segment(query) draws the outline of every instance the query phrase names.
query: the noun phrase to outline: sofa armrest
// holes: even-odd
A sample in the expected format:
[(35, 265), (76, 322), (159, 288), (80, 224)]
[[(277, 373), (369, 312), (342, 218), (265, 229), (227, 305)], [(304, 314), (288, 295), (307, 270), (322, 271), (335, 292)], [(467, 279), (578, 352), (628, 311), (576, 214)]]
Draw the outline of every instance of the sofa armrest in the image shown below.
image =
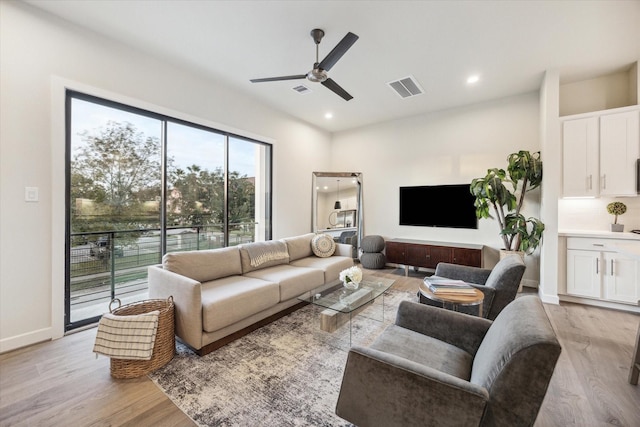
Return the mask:
[(473, 283), (483, 285), (485, 284), (492, 270), (476, 267), (445, 263), (437, 263), (434, 275), (437, 276), (457, 280), (462, 280), (469, 283)]
[(356, 425), (377, 426), (402, 425), (425, 425), (425, 421), (435, 416), (446, 421), (445, 425), (479, 425), (489, 398), (488, 392), (485, 388), (410, 360), (370, 348), (353, 346), (349, 352), (336, 409), (336, 414)]
[(427, 305), (409, 301), (402, 301), (398, 309), (395, 324), (399, 326), (448, 343), (464, 350), (474, 356), (489, 328), (493, 322), (486, 319)]
[(200, 349), (202, 345), (203, 322), (202, 317), (201, 283), (197, 281), (162, 268), (162, 266), (149, 266), (148, 271), (149, 297), (165, 299), (172, 295), (175, 306), (175, 310), (174, 314), (176, 335), (193, 348)]
[(339, 256), (343, 256), (352, 258), (353, 256), (353, 246), (348, 244), (338, 243), (336, 243), (336, 248), (334, 254), (334, 255)]

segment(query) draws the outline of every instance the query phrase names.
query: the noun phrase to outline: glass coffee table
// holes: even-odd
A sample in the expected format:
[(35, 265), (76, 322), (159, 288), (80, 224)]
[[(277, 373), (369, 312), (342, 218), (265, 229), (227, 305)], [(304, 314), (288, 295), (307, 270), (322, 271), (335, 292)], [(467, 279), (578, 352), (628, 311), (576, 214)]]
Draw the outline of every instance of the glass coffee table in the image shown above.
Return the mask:
[(325, 309), (320, 312), (320, 329), (329, 332), (333, 332), (349, 321), (349, 345), (351, 345), (351, 321), (353, 317), (374, 303), (382, 295), (381, 313), (382, 313), (380, 321), (384, 321), (384, 293), (395, 283), (394, 279), (375, 277), (364, 277), (358, 288), (354, 290), (350, 290), (344, 287), (342, 283), (324, 285), (297, 299)]

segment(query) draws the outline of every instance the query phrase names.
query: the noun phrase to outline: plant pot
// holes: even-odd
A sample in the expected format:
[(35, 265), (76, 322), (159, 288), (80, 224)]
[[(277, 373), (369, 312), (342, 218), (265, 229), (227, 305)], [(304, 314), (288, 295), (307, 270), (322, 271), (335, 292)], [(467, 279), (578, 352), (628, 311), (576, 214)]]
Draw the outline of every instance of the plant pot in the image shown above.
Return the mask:
[(611, 224), (611, 231), (614, 232), (623, 232), (624, 228), (624, 224)]

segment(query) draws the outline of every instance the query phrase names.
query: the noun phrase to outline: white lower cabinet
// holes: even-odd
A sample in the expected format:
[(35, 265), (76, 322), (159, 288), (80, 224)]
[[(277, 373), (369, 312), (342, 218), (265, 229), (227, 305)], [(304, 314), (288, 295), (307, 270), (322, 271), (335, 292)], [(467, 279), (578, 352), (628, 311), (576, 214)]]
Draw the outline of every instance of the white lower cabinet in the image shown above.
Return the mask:
[(575, 250), (567, 249), (567, 294), (581, 296), (597, 298), (601, 298), (601, 257), (599, 252), (582, 250)]
[(604, 285), (604, 299), (635, 304), (640, 300), (640, 291), (639, 287), (640, 281), (640, 261), (616, 253), (604, 252), (603, 259), (605, 264)]
[(568, 295), (593, 298), (609, 301), (636, 304), (640, 298), (640, 260), (620, 253), (610, 251), (606, 249), (607, 242), (602, 239), (574, 238), (567, 238), (567, 284), (566, 291)]

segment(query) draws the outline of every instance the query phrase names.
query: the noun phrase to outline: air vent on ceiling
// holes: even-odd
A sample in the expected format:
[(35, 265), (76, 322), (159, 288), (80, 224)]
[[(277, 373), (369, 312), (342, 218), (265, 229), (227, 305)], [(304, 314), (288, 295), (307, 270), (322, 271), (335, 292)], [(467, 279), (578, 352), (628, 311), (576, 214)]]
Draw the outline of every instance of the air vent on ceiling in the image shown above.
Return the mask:
[(402, 98), (407, 98), (419, 95), (424, 93), (423, 89), (420, 86), (413, 76), (407, 76), (407, 77), (386, 83)]
[(303, 85), (298, 85), (292, 88), (292, 89), (300, 94), (306, 94), (311, 92), (311, 90), (307, 87)]

